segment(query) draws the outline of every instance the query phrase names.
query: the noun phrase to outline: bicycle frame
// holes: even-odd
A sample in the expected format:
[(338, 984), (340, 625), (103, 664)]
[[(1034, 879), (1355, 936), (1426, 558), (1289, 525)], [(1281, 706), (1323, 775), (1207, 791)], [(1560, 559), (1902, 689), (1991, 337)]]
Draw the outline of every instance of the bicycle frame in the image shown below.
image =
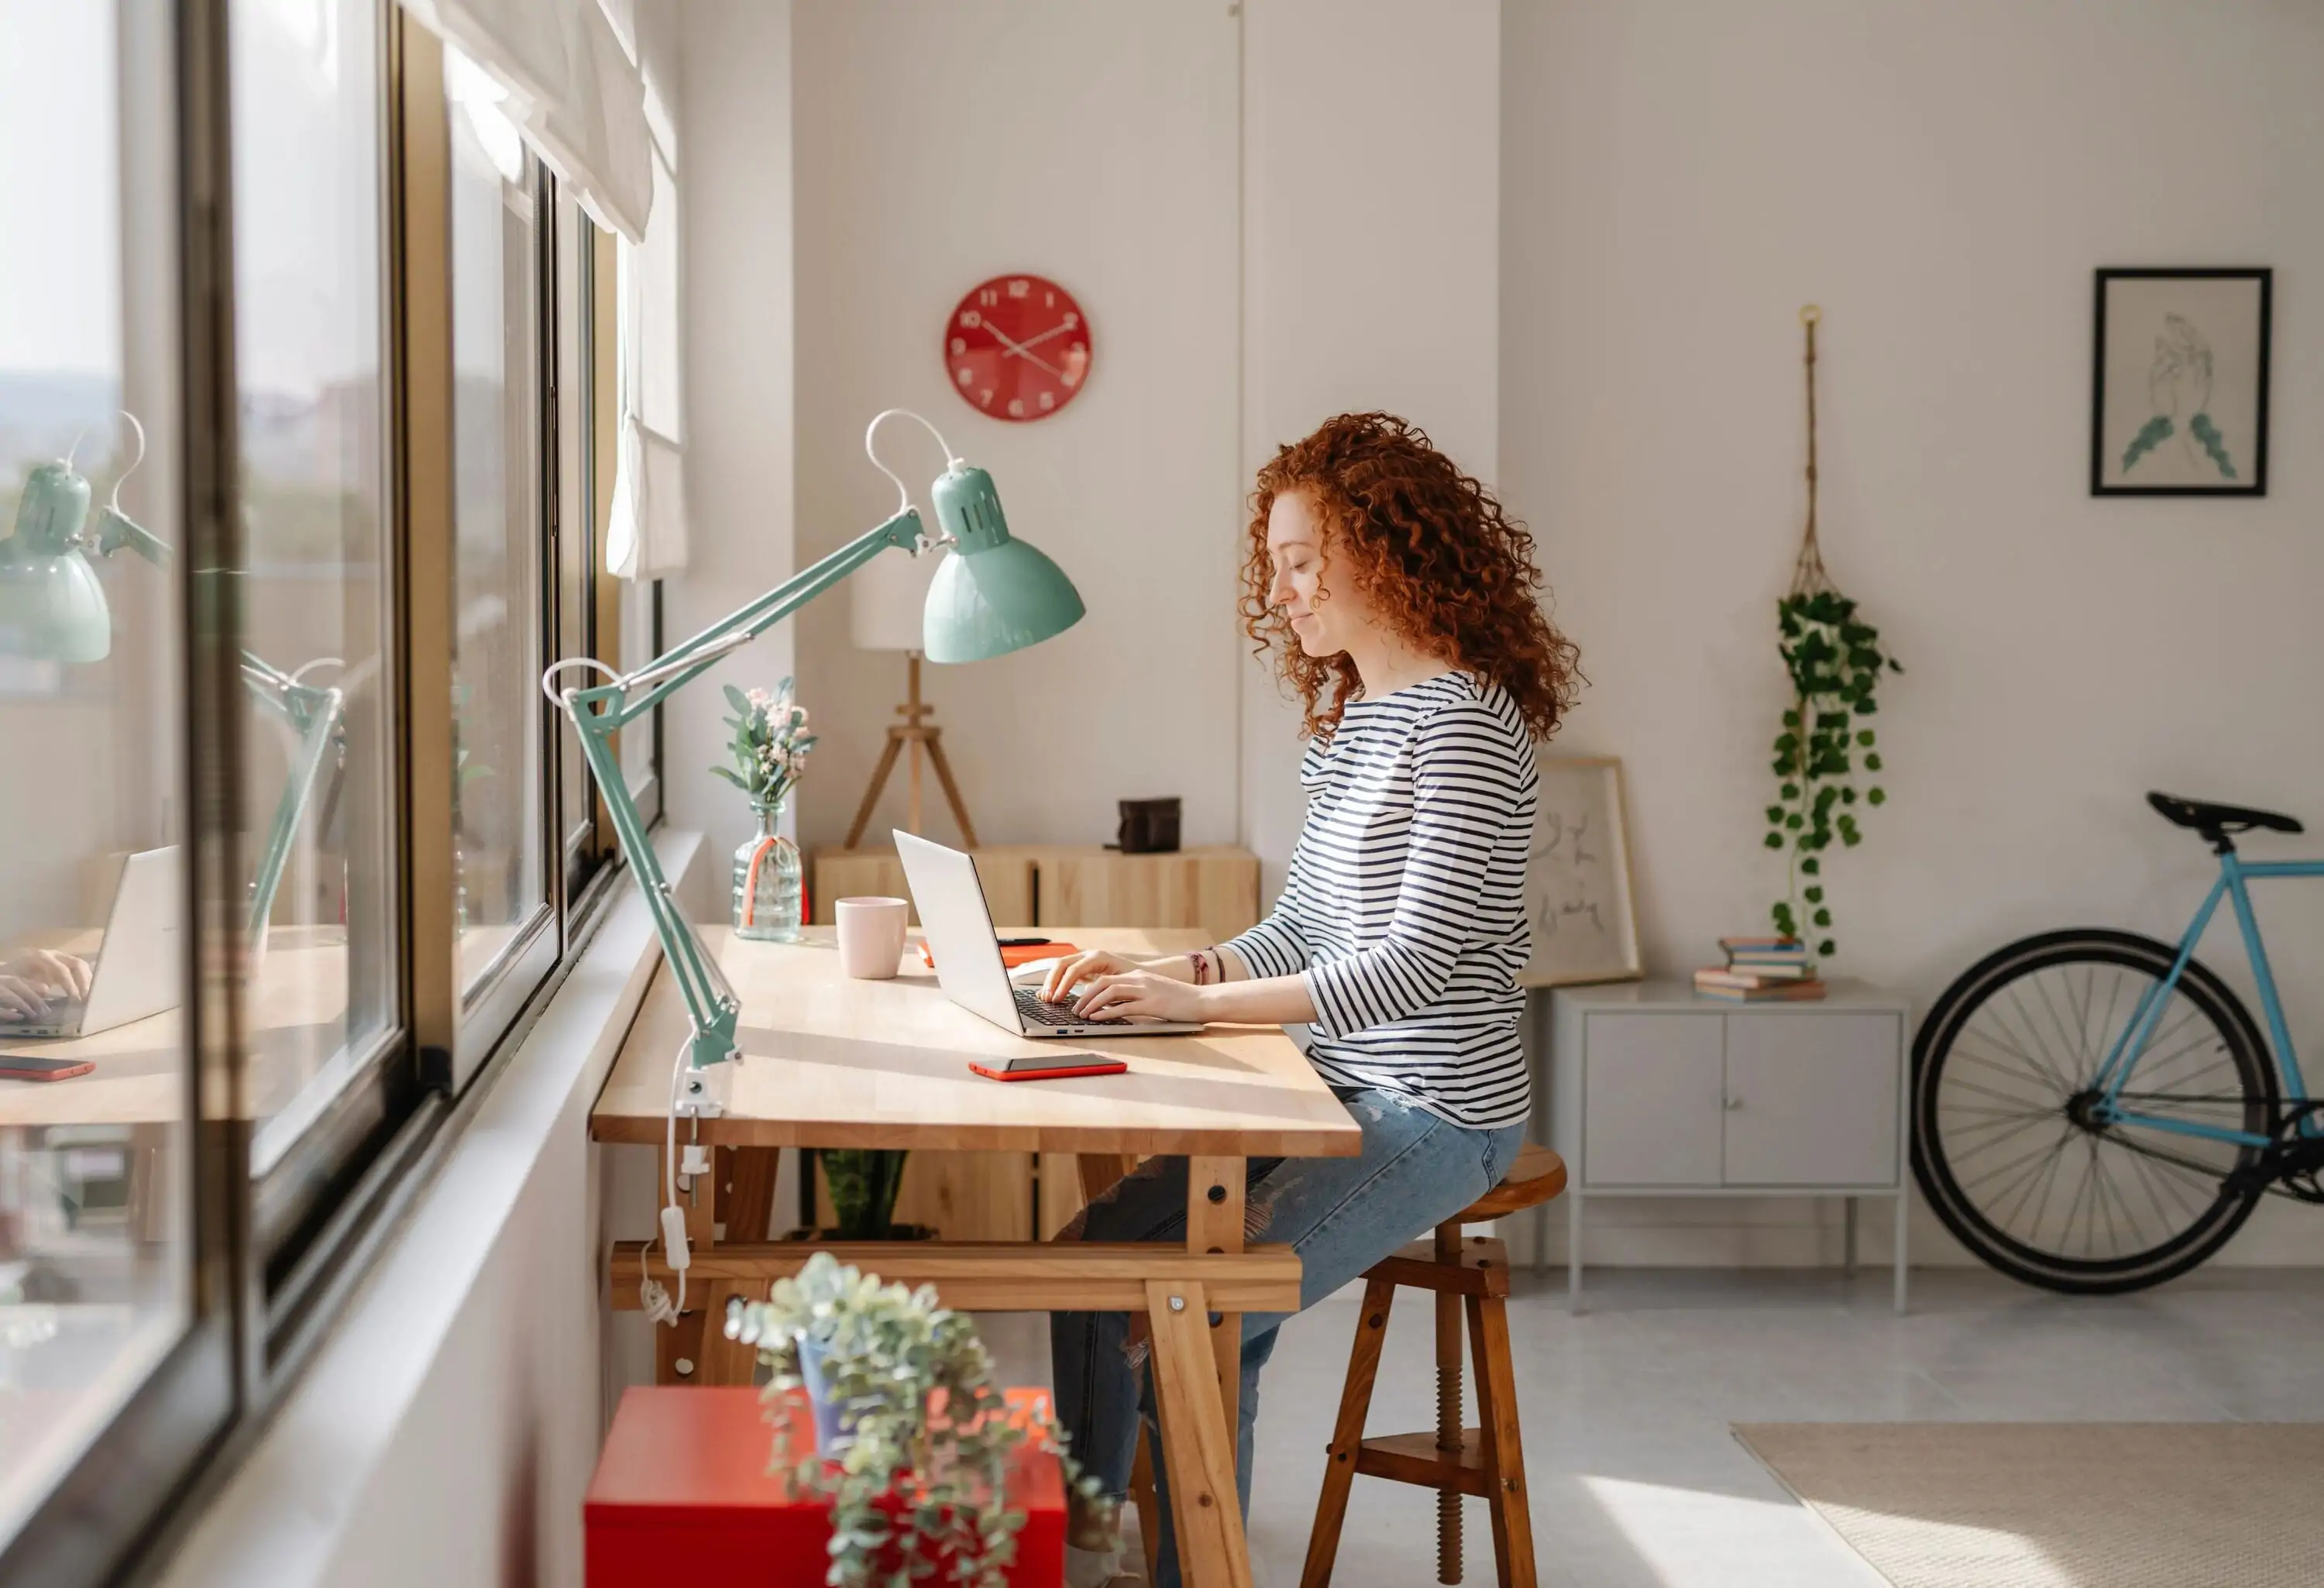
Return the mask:
[[(2283, 1083), (2285, 1103), (2297, 1105), (2308, 1097), (2261, 932), (2252, 909), (2247, 884), (2250, 880), (2282, 877), (2324, 877), (2324, 860), (2246, 863), (2229, 848), (2219, 854), (2221, 874), (2182, 935), (2171, 972), (2144, 993), (2124, 1033), (2108, 1052), (2097, 1075), (2093, 1088), (2105, 1095), (2095, 1112), (2101, 1120), (2255, 1148), (2269, 1146), (2268, 1136), (2194, 1122), (2156, 1117), (2123, 1109), (2118, 1100), (2137, 1063), (2128, 1056), (2141, 1053), (2223, 899), (2231, 901), (2261, 1001), (2273, 1057)], [(2319, 1131), (2314, 1114), (2301, 1118), (2301, 1134), (2313, 1137)]]

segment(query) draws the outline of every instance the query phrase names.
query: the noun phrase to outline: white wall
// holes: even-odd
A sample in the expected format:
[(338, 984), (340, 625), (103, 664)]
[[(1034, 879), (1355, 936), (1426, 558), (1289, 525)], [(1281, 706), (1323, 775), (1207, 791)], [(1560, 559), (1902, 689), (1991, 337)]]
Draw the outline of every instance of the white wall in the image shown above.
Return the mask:
[[(1226, 5), (1097, 6), (1065, 0), (960, 5), (942, 0), (867, 0), (796, 13), (798, 548), (802, 562), (832, 549), (894, 511), (893, 487), (863, 457), (864, 425), (889, 406), (922, 411), (964, 457), (991, 470), (1015, 533), (1055, 557), (1082, 591), (1090, 615), (1056, 642), (986, 663), (927, 669), (927, 688), (981, 839), (1096, 841), (1112, 836), (1117, 799), (1179, 794), (1190, 844), (1235, 837), (1233, 574), (1236, 515), (1236, 23)], [(1087, 388), (1053, 419), (1012, 425), (973, 411), (951, 392), (939, 355), (947, 313), (972, 286), (1012, 269), (1046, 273), (1076, 295), (1093, 331), (1094, 370)], [(802, 795), (802, 832), (813, 842), (843, 838), (906, 686), (903, 655), (853, 650), (844, 593), (801, 614), (800, 686), (822, 740)], [(920, 501), (944, 461), (923, 431), (895, 422), (881, 429), (881, 449)], [(900, 768), (872, 829), (880, 837), (905, 811)], [(1068, 765), (1045, 763), (1038, 747), (1065, 734), (1089, 746)], [(932, 778), (927, 790), (931, 836), (954, 833)], [(701, 86), (689, 81), (689, 115), (701, 115)]]
[[(665, 637), (672, 644), (723, 617), (795, 571), (790, 12), (789, 0), (687, 0), (679, 14), (681, 106), (673, 107), (682, 143), (677, 175), (682, 217), (687, 494), (691, 529), (688, 568), (664, 582)], [(786, 623), (721, 663), (665, 707), (665, 788), (671, 823), (704, 831), (714, 854), (731, 854), (752, 826), (745, 801), (706, 770), (724, 761), (723, 683), (770, 683), (795, 670), (793, 630)], [(693, 903), (703, 919), (723, 919), (724, 904), (712, 867)]]
[[(1240, 489), (1274, 452), (1336, 412), (1385, 408), (1415, 421), (1470, 472), (1491, 483), (1500, 436), (1499, 0), (1452, 0), (1419, 8), (1398, 0), (1251, 0), (1245, 5), (1244, 412)], [(1244, 840), (1262, 856), (1268, 896), (1278, 889), (1305, 809), (1297, 778), (1300, 712), (1283, 698), (1271, 671), (1246, 660), (1241, 667)]]
[[(2324, 816), (2324, 733), (2316, 706), (2324, 636), (2310, 610), (2324, 584), (2324, 488), (2309, 444), (2324, 390), (2324, 322), (2313, 310), (2324, 254), (2324, 11), (2261, 0), (2025, 5), (1994, 0), (1868, 7), (1843, 0), (1769, 0), (1749, 7), (1631, 0), (1621, 5), (1512, 5), (1504, 27), (1502, 488), (1543, 537), (1560, 613), (1592, 682), (1560, 744), (1625, 758), (1645, 946), (1661, 967), (1701, 964), (1720, 933), (1763, 927), (1781, 872), (1759, 843), (1782, 683), (1771, 607), (1786, 585), (1803, 512), (1799, 306), (1822, 304), (1822, 525), (1827, 560), (1911, 670), (1885, 685), (1880, 722), (1891, 800), (1830, 872), (1843, 971), (1894, 983), (1925, 1003), (1981, 953), (2025, 932), (2085, 921), (2172, 933), (2206, 886), (2209, 855), (2143, 806), (2149, 787)], [(2095, 501), (2086, 495), (2092, 272), (2098, 264), (2270, 263), (2277, 273), (2272, 494), (2264, 502)], [(1816, 1250), (1796, 1205), (1607, 1209), (1607, 1256), (1800, 1260)], [(2324, 890), (2279, 884), (2261, 905), (2298, 1033), (2324, 1034)], [(2324, 1256), (2324, 1225), (2271, 1205), (2227, 1260)], [(2314, 847), (2256, 838), (2252, 855)]]

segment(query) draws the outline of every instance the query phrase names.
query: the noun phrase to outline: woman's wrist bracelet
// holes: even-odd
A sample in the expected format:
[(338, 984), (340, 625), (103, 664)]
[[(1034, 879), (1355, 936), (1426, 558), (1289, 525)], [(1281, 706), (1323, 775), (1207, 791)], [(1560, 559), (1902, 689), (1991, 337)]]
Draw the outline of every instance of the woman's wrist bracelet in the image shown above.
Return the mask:
[(1205, 951), (1197, 950), (1187, 955), (1192, 969), (1192, 979), (1194, 985), (1199, 986), (1205, 985), (1209, 978), (1209, 968)]

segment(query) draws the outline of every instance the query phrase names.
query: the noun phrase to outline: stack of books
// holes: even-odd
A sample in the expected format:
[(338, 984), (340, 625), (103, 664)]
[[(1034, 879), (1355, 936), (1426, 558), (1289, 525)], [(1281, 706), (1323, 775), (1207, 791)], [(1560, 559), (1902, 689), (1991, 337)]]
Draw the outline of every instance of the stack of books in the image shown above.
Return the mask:
[(1727, 961), (1723, 965), (1702, 968), (1695, 973), (1694, 986), (1699, 994), (1738, 1002), (1811, 1001), (1822, 999), (1827, 994), (1803, 943), (1795, 939), (1775, 937), (1729, 937), (1719, 941)]

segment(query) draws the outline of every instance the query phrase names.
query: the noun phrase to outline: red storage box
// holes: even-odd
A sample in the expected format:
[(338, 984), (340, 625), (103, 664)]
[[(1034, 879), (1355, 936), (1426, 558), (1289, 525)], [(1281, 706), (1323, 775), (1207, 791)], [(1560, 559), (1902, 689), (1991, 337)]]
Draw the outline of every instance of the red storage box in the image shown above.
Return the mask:
[[(785, 1478), (767, 1472), (773, 1447), (772, 1409), (752, 1387), (631, 1387), (622, 1397), (585, 1502), (587, 1588), (650, 1588), (696, 1581), (733, 1588), (807, 1588), (825, 1582), (830, 1531), (826, 1503), (793, 1495)], [(1016, 1588), (1062, 1588), (1065, 1495), (1057, 1459), (1028, 1444), (1020, 1450), (1008, 1483), (1008, 1504), (1028, 1515), (1006, 1581)], [(812, 1423), (804, 1399), (794, 1397), (789, 1406), (803, 1447), (813, 1441)], [(1009, 1390), (1010, 1407), (1028, 1411), (1047, 1400), (1046, 1390)], [(940, 1564), (936, 1583), (950, 1581), (948, 1564)]]

